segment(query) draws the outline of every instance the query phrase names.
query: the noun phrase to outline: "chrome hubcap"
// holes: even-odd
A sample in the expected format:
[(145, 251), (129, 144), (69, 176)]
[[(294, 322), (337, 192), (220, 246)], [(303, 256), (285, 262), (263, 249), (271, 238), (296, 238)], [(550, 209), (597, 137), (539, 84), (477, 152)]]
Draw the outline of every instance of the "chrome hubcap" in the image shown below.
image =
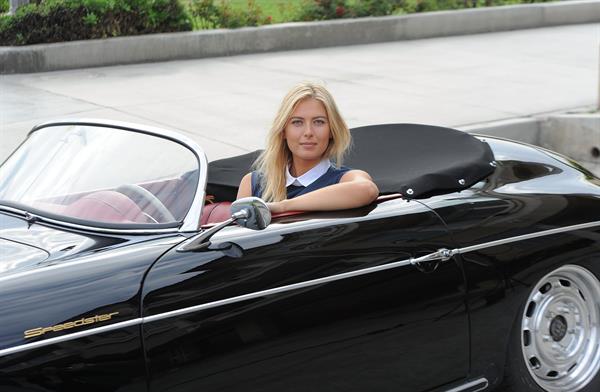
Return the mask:
[(592, 380), (600, 368), (600, 283), (596, 277), (585, 268), (574, 265), (566, 265), (554, 271), (541, 279), (530, 294), (524, 312), (521, 325), (521, 346), (526, 365), (531, 375), (538, 385), (548, 392), (578, 391)]

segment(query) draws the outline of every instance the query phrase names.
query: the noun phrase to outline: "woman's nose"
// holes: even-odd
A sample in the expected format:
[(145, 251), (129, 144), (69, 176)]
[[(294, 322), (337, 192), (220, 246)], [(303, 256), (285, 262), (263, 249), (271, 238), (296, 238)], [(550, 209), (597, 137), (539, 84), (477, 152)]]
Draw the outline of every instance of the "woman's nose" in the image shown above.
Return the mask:
[(303, 135), (306, 137), (310, 137), (314, 135), (314, 130), (312, 125), (311, 124), (307, 124), (304, 128), (304, 130)]

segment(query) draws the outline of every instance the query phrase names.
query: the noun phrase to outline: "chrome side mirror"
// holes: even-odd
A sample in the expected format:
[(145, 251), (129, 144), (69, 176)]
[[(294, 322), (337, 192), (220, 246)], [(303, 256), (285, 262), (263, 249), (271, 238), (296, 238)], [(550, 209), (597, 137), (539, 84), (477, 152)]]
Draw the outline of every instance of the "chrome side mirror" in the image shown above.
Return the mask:
[(262, 199), (255, 197), (247, 197), (234, 201), (230, 208), (232, 218), (241, 212), (244, 212), (236, 221), (239, 225), (254, 230), (263, 230), (271, 223), (271, 213), (266, 203)]
[(210, 238), (220, 230), (233, 222), (235, 222), (244, 227), (255, 230), (263, 230), (271, 223), (271, 214), (267, 205), (262, 199), (255, 197), (248, 197), (234, 201), (230, 207), (231, 217), (227, 220), (189, 239), (177, 248), (177, 252), (186, 252), (197, 251), (208, 248), (211, 245)]

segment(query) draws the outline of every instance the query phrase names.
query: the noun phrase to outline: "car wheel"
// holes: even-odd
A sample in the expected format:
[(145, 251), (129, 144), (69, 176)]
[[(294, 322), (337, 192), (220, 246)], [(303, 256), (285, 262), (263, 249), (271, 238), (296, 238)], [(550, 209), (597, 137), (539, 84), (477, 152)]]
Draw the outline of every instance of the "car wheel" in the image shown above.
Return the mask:
[(597, 277), (586, 268), (576, 265), (565, 265), (544, 276), (533, 288), (521, 311), (514, 327), (507, 365), (506, 383), (510, 391), (585, 392), (600, 391), (600, 379), (598, 375), (600, 366), (600, 283)]

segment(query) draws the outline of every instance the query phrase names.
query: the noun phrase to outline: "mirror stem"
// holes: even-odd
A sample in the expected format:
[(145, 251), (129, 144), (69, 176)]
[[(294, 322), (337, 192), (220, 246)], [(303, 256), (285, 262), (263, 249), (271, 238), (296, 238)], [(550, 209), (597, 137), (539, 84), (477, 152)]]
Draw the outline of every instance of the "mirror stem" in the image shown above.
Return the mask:
[(240, 219), (248, 218), (250, 214), (246, 209), (243, 209), (234, 213), (233, 213), (229, 219), (216, 225), (192, 238), (184, 242), (181, 246), (177, 248), (177, 252), (186, 252), (195, 251), (207, 248), (211, 244), (210, 239), (212, 236), (226, 226)]

